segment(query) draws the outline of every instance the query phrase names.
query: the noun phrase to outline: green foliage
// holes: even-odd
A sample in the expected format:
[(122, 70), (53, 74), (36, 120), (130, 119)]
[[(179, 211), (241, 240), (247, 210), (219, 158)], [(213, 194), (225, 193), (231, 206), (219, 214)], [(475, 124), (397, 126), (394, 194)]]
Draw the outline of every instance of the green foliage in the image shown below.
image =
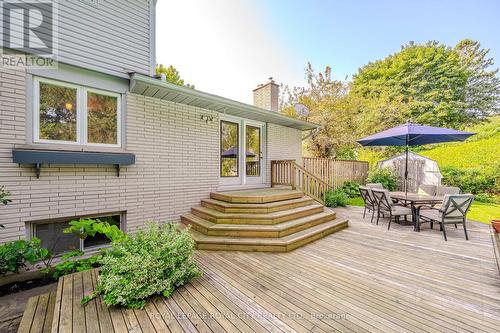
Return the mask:
[[(500, 193), (500, 169), (474, 169), (476, 168), (465, 169), (447, 166), (440, 169), (443, 176), (442, 182), (446, 185), (459, 187), (463, 193), (471, 193), (476, 195), (479, 194), (488, 193), (491, 195)], [(480, 200), (488, 195), (484, 195), (478, 199)]]
[(466, 125), (476, 123), (491, 115), (498, 114), (500, 98), (500, 79), (496, 76), (497, 70), (491, 70), (494, 61), (488, 57), (489, 50), (481, 49), (480, 43), (469, 40), (463, 40), (455, 47), (450, 47), (434, 42), (419, 44), (411, 43), (402, 47), (401, 51), (389, 56), (384, 59), (370, 63), (361, 68), (353, 78), (350, 94), (361, 100), (362, 114), (360, 125), (368, 134), (402, 123), (408, 119), (420, 124), (457, 128), (462, 128)]
[(120, 242), (126, 240), (128, 237), (118, 226), (110, 224), (108, 221), (102, 221), (101, 219), (83, 218), (82, 219), (70, 221), (69, 223), (70, 227), (66, 228), (63, 233), (74, 233), (78, 235), (81, 239), (85, 239), (88, 236), (94, 236), (98, 233), (104, 235), (113, 242)]
[(9, 200), (10, 194), (9, 192), (5, 190), (4, 186), (0, 186), (0, 204), (6, 205), (11, 202), (10, 198)]
[[(285, 88), (280, 99), (282, 113), (320, 124), (322, 128), (305, 141), (306, 156), (319, 157), (365, 158), (355, 144), (355, 139), (404, 123), (408, 120), (425, 125), (459, 128), (478, 123), (490, 116), (497, 115), (500, 110), (500, 82), (488, 49), (483, 49), (479, 43), (471, 40), (464, 40), (453, 47), (447, 46), (433, 41), (422, 44), (411, 43), (404, 45), (400, 51), (385, 58), (365, 65), (354, 75), (351, 83), (334, 80), (331, 68), (327, 67), (324, 72), (316, 73), (308, 62), (306, 70), (307, 85), (301, 87)], [(302, 103), (308, 107), (310, 115), (297, 115), (294, 107), (294, 103)]]
[(87, 270), (98, 267), (100, 266), (99, 261), (101, 259), (101, 255), (95, 255), (88, 258), (79, 259), (75, 260), (66, 260), (53, 266), (52, 277), (56, 280), (61, 276), (73, 273)]
[(328, 207), (334, 208), (340, 206), (344, 207), (348, 204), (349, 198), (349, 197), (345, 192), (340, 189), (336, 189), (338, 190), (331, 191), (327, 191), (325, 195), (325, 205)]
[(349, 180), (345, 182), (344, 183), (341, 188), (342, 191), (347, 194), (348, 198), (355, 198), (359, 196), (360, 195), (359, 188), (360, 185), (357, 182)]
[[(317, 157), (334, 157), (346, 159), (350, 159), (354, 157), (353, 148), (355, 147), (356, 131), (357, 125), (355, 119), (350, 112), (346, 111), (354, 108), (349, 105), (350, 101), (347, 97), (348, 91), (348, 87), (347, 83), (333, 79), (332, 69), (327, 66), (323, 72), (316, 73), (311, 64), (308, 62), (305, 74), (307, 81), (307, 85), (303, 87), (284, 87), (281, 98), (282, 112), (291, 116), (319, 124), (321, 125), (321, 129), (313, 133), (310, 138), (305, 141), (308, 152), (308, 156)], [(309, 111), (309, 115), (298, 115), (295, 110), (294, 106), (297, 102), (306, 105)]]
[(390, 168), (386, 167), (387, 168), (379, 169), (375, 169), (370, 172), (367, 181), (367, 183), (381, 183), (385, 189), (390, 190), (388, 191), (393, 191), (396, 189), (397, 185), (397, 177)]
[(179, 71), (174, 67), (171, 65), (167, 67), (166, 68), (163, 64), (159, 64), (156, 68), (156, 73), (157, 75), (161, 74), (165, 74), (167, 82), (168, 82), (181, 86), (183, 86), (194, 89), (196, 87), (193, 85), (189, 84), (185, 84), (185, 83), (183, 79), (181, 79)]
[(40, 260), (46, 260), (51, 256), (48, 250), (40, 246), (41, 242), (38, 238), (34, 238), (31, 240), (19, 240), (6, 243), (0, 245), (0, 275), (4, 275), (9, 272), (17, 273), (21, 268), (26, 267), (27, 263), (32, 264)]
[(500, 156), (500, 116), (490, 118), (485, 122), (466, 129), (469, 131), (477, 133), (464, 142), (442, 144), (431, 146), (424, 146), (419, 153), (423, 155), (431, 158), (437, 161), (440, 167), (449, 167), (487, 169), (487, 168), (496, 169), (500, 169), (500, 159), (497, 157)]
[(195, 277), (201, 274), (193, 258), (194, 242), (187, 230), (177, 231), (175, 225), (171, 224), (160, 226), (154, 223), (149, 223), (147, 229), (120, 242), (114, 242), (111, 250), (107, 251), (100, 261), (102, 265), (96, 291), (83, 299), (81, 303), (86, 303), (98, 294), (102, 295), (104, 302), (109, 306), (120, 305), (130, 308), (142, 308), (145, 304), (145, 299), (152, 295), (161, 294), (167, 297), (178, 287), (185, 284)]
[(475, 195), (475, 201), (485, 203), (500, 203), (500, 196), (494, 194), (486, 193), (479, 193)]
[[(69, 224), (70, 226), (64, 230), (64, 233), (76, 233), (82, 240), (89, 236), (93, 237), (97, 234), (101, 234), (104, 235), (113, 242), (119, 243), (128, 239), (128, 236), (115, 225), (110, 224), (105, 218), (100, 219), (82, 218), (82, 219), (70, 221)], [(102, 249), (101, 254), (92, 256), (87, 258), (75, 259), (73, 258), (83, 256), (85, 253), (80, 250), (75, 250), (68, 252), (61, 257), (62, 261), (49, 270), (47, 271), (52, 273), (52, 278), (57, 279), (61, 276), (94, 268), (100, 266), (100, 261), (106, 253), (106, 249)]]

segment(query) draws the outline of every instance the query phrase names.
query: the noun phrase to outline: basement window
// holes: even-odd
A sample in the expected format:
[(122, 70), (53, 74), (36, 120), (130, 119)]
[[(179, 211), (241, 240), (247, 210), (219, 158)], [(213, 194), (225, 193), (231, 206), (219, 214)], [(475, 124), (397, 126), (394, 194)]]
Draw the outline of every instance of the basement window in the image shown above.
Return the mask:
[[(83, 240), (73, 233), (64, 233), (63, 230), (69, 227), (69, 222), (81, 217), (74, 217), (69, 219), (53, 221), (32, 223), (32, 236), (41, 239), (41, 246), (48, 249), (52, 254), (57, 255), (74, 250), (78, 250), (85, 251), (109, 245), (110, 241), (105, 235), (97, 234), (93, 237), (89, 236)], [(122, 214), (114, 214), (116, 215), (96, 216), (91, 217), (116, 226), (122, 229)]]

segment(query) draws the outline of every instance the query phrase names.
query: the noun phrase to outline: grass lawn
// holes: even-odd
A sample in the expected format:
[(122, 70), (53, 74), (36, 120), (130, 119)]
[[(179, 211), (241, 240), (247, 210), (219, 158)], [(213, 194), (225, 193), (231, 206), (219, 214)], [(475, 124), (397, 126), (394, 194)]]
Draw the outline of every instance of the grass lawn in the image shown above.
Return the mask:
[(474, 202), (467, 216), (470, 219), (481, 222), (485, 223), (489, 223), (492, 219), (496, 218), (496, 219), (500, 218), (500, 205), (485, 203), (478, 202)]
[[(477, 202), (474, 202), (467, 216), (469, 219), (480, 222), (484, 223), (488, 223), (494, 218), (500, 218), (500, 205)], [(363, 206), (363, 201), (361, 197), (349, 199), (348, 205), (357, 206)]]
[(348, 205), (357, 206), (364, 206), (364, 203), (362, 198), (361, 197), (357, 197), (355, 198), (350, 198), (348, 202)]

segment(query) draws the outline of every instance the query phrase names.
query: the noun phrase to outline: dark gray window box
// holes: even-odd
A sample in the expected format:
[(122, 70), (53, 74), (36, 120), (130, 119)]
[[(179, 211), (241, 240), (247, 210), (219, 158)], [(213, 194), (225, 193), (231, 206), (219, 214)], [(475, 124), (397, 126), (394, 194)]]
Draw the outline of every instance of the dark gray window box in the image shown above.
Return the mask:
[(135, 164), (135, 155), (130, 153), (118, 153), (96, 152), (68, 151), (41, 150), (19, 149), (13, 149), (13, 162), (20, 164), (33, 164), (36, 170), (36, 175), (39, 179), (41, 164), (100, 164), (115, 165), (117, 170), (117, 176), (120, 176), (120, 167), (124, 165), (131, 165)]

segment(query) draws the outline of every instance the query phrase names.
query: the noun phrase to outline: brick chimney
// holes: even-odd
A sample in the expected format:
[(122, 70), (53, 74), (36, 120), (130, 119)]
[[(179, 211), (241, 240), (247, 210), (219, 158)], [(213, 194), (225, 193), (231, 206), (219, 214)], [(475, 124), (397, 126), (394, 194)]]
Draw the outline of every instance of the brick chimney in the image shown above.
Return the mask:
[(271, 76), (268, 82), (264, 84), (259, 84), (257, 88), (253, 90), (254, 96), (254, 105), (258, 107), (272, 111), (278, 112), (279, 89), (279, 85), (275, 83), (275, 82)]

